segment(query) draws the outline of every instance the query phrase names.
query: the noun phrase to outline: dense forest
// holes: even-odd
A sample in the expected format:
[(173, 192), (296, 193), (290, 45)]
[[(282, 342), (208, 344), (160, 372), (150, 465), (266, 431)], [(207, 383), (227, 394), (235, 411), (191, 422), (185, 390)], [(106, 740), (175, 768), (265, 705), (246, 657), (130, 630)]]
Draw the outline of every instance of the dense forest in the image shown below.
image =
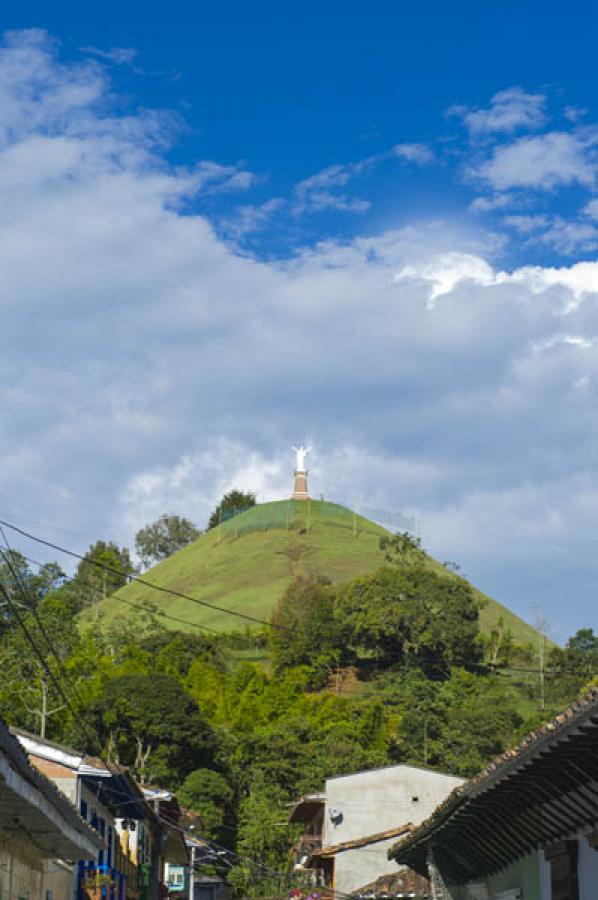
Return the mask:
[[(56, 564), (37, 566), (15, 551), (3, 551), (0, 573), (3, 594), (0, 623), (0, 712), (10, 723), (130, 766), (140, 781), (176, 789), (181, 803), (201, 813), (205, 836), (240, 855), (238, 864), (226, 872), (240, 893), (269, 894), (274, 876), (264, 869), (260, 879), (242, 858), (257, 860), (273, 871), (286, 871), (294, 832), (286, 823), (290, 803), (304, 792), (320, 789), (327, 776), (406, 761), (468, 776), (574, 698), (598, 671), (598, 641), (590, 628), (577, 633), (563, 649), (550, 646), (542, 663), (541, 647), (517, 646), (505, 628), (481, 636), (478, 624), (479, 608), (468, 583), (453, 572), (432, 571), (418, 542), (404, 534), (382, 539), (385, 563), (375, 572), (336, 586), (323, 579), (295, 581), (280, 600), (269, 627), (229, 634), (167, 630), (149, 593), (142, 616), (104, 624), (100, 616), (82, 628), (76, 616), (98, 596), (117, 590), (135, 570), (128, 551), (98, 541), (67, 580)], [(161, 531), (146, 532), (146, 557), (177, 551)], [(177, 526), (182, 546), (194, 531)]]

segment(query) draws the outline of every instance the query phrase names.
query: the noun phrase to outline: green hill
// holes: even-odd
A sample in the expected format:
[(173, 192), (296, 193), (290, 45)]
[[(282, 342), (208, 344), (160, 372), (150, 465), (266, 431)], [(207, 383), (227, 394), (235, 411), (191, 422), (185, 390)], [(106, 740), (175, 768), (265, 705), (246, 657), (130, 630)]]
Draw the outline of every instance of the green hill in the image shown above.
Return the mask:
[[(384, 561), (379, 546), (379, 538), (388, 533), (384, 528), (344, 507), (324, 501), (297, 502), (279, 501), (253, 507), (201, 536), (186, 548), (149, 570), (143, 577), (158, 586), (186, 594), (205, 602), (267, 621), (278, 599), (295, 577), (325, 575), (337, 583), (374, 570)], [(139, 614), (138, 608), (150, 602), (170, 616), (222, 631), (239, 630), (251, 624), (242, 618), (153, 590), (145, 585), (133, 582), (100, 603), (93, 615), (99, 612), (106, 623), (118, 617), (134, 620)], [(486, 601), (481, 613), (481, 629), (488, 632), (501, 616), (518, 643), (537, 641), (537, 633), (533, 628), (500, 604), (476, 590), (477, 597)], [(179, 630), (196, 630), (189, 626), (164, 618), (164, 625)], [(430, 558), (430, 564), (444, 571), (439, 563)], [(84, 620), (92, 617), (89, 609), (84, 615)]]

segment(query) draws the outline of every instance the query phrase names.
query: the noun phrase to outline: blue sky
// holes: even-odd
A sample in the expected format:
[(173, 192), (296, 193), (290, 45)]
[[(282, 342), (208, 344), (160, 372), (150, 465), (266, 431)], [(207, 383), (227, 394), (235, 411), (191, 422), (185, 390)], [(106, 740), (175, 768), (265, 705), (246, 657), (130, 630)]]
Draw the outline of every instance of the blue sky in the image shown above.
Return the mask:
[(132, 544), (135, 529), (163, 512), (179, 512), (201, 523), (223, 490), (234, 485), (254, 489), (264, 501), (288, 494), (293, 443), (310, 441), (313, 491), (349, 504), (402, 511), (421, 520), (425, 545), (439, 558), (458, 560), (475, 583), (528, 618), (537, 606), (559, 640), (593, 621), (598, 515), (596, 396), (598, 385), (598, 238), (596, 66), (593, 43), (598, 14), (588, 3), (563, 11), (554, 4), (491, 4), (301, 4), (161, 5), (6, 4), (0, 58), (0, 256), (2, 321), (0, 383), (3, 512), (82, 549), (97, 535)]
[[(432, 217), (457, 218), (464, 229), (497, 228), (509, 245), (500, 248), (505, 260), (545, 263), (582, 256), (595, 247), (594, 225), (583, 212), (589, 188), (574, 171), (559, 179), (546, 174), (539, 186), (510, 184), (505, 176), (483, 177), (483, 163), (501, 143), (554, 133), (577, 137), (594, 126), (596, 66), (593, 43), (598, 13), (591, 3), (577, 4), (566, 14), (559, 5), (524, 2), (412, 5), (385, 2), (361, 3), (250, 4), (172, 4), (102, 4), (95, 12), (75, 4), (8, 3), (3, 9), (6, 28), (43, 27), (61, 42), (62, 59), (78, 60), (89, 50), (107, 65), (123, 111), (143, 107), (177, 112), (181, 131), (165, 155), (173, 164), (191, 166), (204, 159), (248, 169), (255, 180), (243, 196), (195, 197), (196, 209), (209, 215), (224, 235), (239, 237), (233, 206), (243, 207), (243, 245), (255, 253), (278, 256), (326, 236), (349, 237)], [(543, 101), (504, 130), (468, 129), (467, 115), (490, 107), (491, 97), (510, 88)], [(344, 166), (348, 180), (343, 190), (336, 186), (327, 202), (311, 202), (308, 214), (288, 216), (296, 185), (334, 166)], [(394, 145), (425, 145), (431, 155), (426, 165), (389, 156)], [(502, 207), (470, 211), (479, 196)], [(368, 160), (374, 161), (353, 173), (349, 170)], [(553, 150), (562, 154), (576, 149), (565, 146)]]

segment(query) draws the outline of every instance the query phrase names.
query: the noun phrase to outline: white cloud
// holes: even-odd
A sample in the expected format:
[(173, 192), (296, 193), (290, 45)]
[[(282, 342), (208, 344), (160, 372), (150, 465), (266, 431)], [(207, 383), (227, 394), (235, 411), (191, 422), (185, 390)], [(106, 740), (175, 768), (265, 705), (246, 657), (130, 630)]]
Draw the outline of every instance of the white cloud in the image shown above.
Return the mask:
[(213, 161), (203, 160), (198, 163), (193, 173), (194, 179), (198, 189), (205, 189), (212, 193), (226, 193), (247, 190), (256, 184), (259, 179), (256, 175), (243, 168), (241, 164), (233, 165), (223, 165)]
[(418, 143), (403, 143), (395, 145), (393, 149), (394, 155), (407, 162), (411, 162), (421, 166), (431, 163), (434, 159), (434, 155), (430, 149), (424, 144)]
[[(562, 616), (562, 593), (585, 571), (593, 588), (598, 572), (593, 544), (580, 539), (598, 527), (595, 478), (598, 425), (595, 412), (598, 389), (598, 262), (507, 270), (494, 267), (482, 251), (483, 239), (468, 241), (446, 222), (401, 228), (344, 242), (321, 242), (284, 261), (264, 262), (233, 252), (203, 216), (189, 214), (179, 201), (198, 189), (198, 171), (215, 186), (236, 174), (204, 166), (193, 172), (171, 169), (160, 153), (177, 128), (173, 119), (131, 113), (126, 120), (110, 115), (110, 87), (98, 66), (61, 67), (54, 48), (39, 33), (13, 38), (0, 53), (0, 181), (5, 199), (0, 212), (0, 313), (1, 508), (19, 512), (22, 519), (55, 523), (38, 529), (53, 538), (62, 528), (131, 543), (135, 527), (165, 511), (179, 512), (202, 524), (219, 493), (234, 482), (268, 497), (288, 495), (292, 463), (288, 447), (305, 438), (316, 446), (312, 462), (314, 493), (423, 516), (425, 543), (441, 558), (456, 557), (482, 586), (526, 613), (530, 584)], [(567, 604), (567, 629), (587, 623), (586, 610)], [(73, 537), (68, 542), (82, 549), (90, 542)], [(549, 514), (557, 524), (551, 531), (542, 517)]]
[(530, 235), (546, 229), (550, 223), (550, 218), (544, 214), (536, 214), (526, 215), (518, 214), (503, 217), (503, 222), (520, 234), (525, 235)]
[(232, 214), (225, 217), (220, 224), (226, 234), (234, 239), (238, 240), (247, 235), (257, 231), (267, 226), (275, 215), (285, 208), (286, 202), (283, 198), (273, 198), (258, 205), (244, 205), (235, 208)]
[(94, 56), (100, 59), (120, 65), (131, 65), (137, 57), (137, 51), (133, 48), (117, 47), (105, 50), (92, 46), (86, 46), (81, 48), (82, 52), (88, 55)]
[(509, 133), (519, 130), (535, 130), (543, 126), (546, 120), (545, 110), (546, 98), (543, 94), (531, 94), (518, 87), (513, 87), (501, 91), (493, 95), (489, 108), (472, 110), (462, 106), (454, 106), (449, 110), (449, 114), (458, 115), (462, 118), (472, 136), (479, 136), (497, 133)]
[(583, 214), (594, 220), (598, 220), (598, 199), (595, 198), (589, 201), (583, 210)]
[(495, 191), (506, 191), (512, 188), (525, 188), (550, 190), (556, 187), (577, 184), (590, 188), (596, 183), (596, 169), (593, 155), (595, 136), (586, 138), (566, 132), (552, 132), (542, 135), (522, 137), (512, 143), (496, 147), (490, 158), (470, 167), (469, 174), (491, 186)]
[(509, 194), (494, 194), (496, 195), (486, 197), (484, 196), (476, 197), (471, 203), (469, 207), (470, 212), (477, 213), (484, 213), (507, 208), (513, 203), (513, 197)]
[(296, 198), (292, 206), (293, 215), (300, 215), (311, 212), (318, 212), (328, 209), (334, 209), (345, 212), (360, 213), (367, 211), (370, 207), (370, 202), (361, 198), (350, 197), (346, 194), (333, 193), (336, 188), (346, 186), (350, 180), (372, 166), (378, 161), (379, 157), (373, 156), (358, 162), (345, 165), (336, 164), (328, 167), (296, 184), (294, 192)]
[(503, 217), (503, 222), (519, 234), (539, 242), (555, 248), (561, 255), (571, 255), (586, 251), (591, 251), (598, 248), (598, 227), (585, 219), (574, 219), (568, 220), (556, 215), (540, 214), (533, 215), (512, 215)]

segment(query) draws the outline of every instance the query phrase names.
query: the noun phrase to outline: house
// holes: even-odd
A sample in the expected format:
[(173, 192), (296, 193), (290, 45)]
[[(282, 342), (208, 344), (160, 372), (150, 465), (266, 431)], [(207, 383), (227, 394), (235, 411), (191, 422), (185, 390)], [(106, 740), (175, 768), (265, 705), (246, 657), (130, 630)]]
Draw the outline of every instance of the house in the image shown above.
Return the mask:
[(100, 895), (107, 900), (158, 900), (167, 857), (183, 861), (187, 859), (185, 845), (177, 825), (178, 806), (172, 793), (155, 788), (146, 789), (138, 785), (124, 768), (84, 754), (76, 750), (15, 728), (14, 733), (34, 766), (56, 785), (77, 808), (81, 816), (101, 838), (100, 844), (92, 859), (79, 855), (71, 896), (81, 900)]
[(324, 792), (305, 795), (294, 805), (289, 818), (290, 822), (304, 824), (304, 834), (294, 849), (296, 871), (311, 870), (315, 884), (331, 888), (341, 893), (354, 893), (386, 874), (396, 874), (396, 865), (388, 860), (388, 851), (398, 837), (406, 834), (411, 827), (427, 818), (463, 779), (417, 766), (398, 765), (331, 778), (326, 781)]
[(0, 719), (0, 897), (28, 900), (71, 900), (74, 869), (71, 859), (93, 859), (103, 845), (101, 837), (81, 818), (76, 809), (62, 793), (30, 763), (24, 750), (9, 730), (4, 721)]
[(421, 874), (430, 876), (435, 897), (439, 900), (589, 900), (598, 897), (598, 690), (594, 690), (547, 725), (528, 735), (521, 744), (498, 758), (478, 775), (454, 791), (423, 824), (394, 845), (389, 856), (401, 865), (409, 865)]
[(144, 785), (140, 787), (148, 805), (152, 809), (158, 829), (156, 833), (153, 881), (168, 888), (169, 872), (169, 866), (183, 868), (189, 864), (189, 855), (184, 831), (179, 824), (182, 816), (182, 812), (174, 793), (152, 785)]
[[(212, 846), (207, 840), (186, 834), (186, 842), (189, 853), (189, 865), (184, 865), (168, 863), (166, 867), (165, 881), (170, 896), (176, 898), (181, 896), (190, 897), (194, 900), (230, 900), (232, 889), (223, 877), (213, 872), (213, 864), (227, 855), (226, 851), (220, 851)], [(193, 887), (190, 893), (189, 878), (192, 878)], [(188, 810), (186, 818), (191, 815)]]

